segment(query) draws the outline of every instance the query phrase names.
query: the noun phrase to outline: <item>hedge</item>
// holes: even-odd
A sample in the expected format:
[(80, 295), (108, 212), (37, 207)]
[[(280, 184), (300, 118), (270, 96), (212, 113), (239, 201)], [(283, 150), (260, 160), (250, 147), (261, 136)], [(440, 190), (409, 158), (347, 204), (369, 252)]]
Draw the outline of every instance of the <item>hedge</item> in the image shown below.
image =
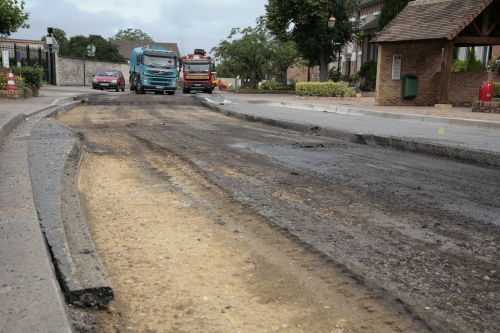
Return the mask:
[(500, 98), (500, 83), (496, 82), (493, 82), (493, 97), (498, 98)]
[(301, 82), (296, 84), (296, 91), (299, 96), (306, 95), (312, 96), (333, 97), (351, 97), (355, 96), (355, 91), (349, 87), (347, 83), (325, 82)]

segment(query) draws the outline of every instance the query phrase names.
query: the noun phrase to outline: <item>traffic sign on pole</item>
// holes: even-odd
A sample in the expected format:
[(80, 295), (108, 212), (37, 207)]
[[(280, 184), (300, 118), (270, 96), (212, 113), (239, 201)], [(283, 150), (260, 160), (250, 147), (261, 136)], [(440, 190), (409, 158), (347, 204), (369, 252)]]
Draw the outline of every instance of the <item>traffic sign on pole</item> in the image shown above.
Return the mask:
[(16, 57), (17, 67), (21, 67), (21, 52), (22, 51), (18, 50), (16, 52)]
[(59, 46), (55, 38), (51, 37), (46, 37), (46, 39), (43, 49), (44, 52), (48, 52), (52, 51), (52, 53), (58, 53), (59, 51)]
[(87, 55), (90, 56), (95, 56), (96, 48), (93, 44), (89, 44), (86, 49), (87, 51)]

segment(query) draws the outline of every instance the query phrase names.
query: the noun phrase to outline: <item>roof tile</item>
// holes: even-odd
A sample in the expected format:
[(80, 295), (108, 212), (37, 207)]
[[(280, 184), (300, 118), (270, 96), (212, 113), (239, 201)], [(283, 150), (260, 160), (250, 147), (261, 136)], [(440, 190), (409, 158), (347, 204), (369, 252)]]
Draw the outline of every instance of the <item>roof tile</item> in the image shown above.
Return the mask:
[(475, 19), (493, 0), (416, 0), (410, 2), (405, 9), (382, 30), (372, 41), (377, 43), (437, 39), (452, 39), (457, 35)]

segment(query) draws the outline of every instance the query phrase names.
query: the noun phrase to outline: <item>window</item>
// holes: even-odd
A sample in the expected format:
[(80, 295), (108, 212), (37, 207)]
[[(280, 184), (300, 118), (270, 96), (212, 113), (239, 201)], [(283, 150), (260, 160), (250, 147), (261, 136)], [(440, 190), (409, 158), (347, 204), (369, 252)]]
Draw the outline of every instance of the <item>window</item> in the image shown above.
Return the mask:
[(378, 44), (372, 44), (374, 43), (370, 44), (369, 60), (373, 60), (377, 61), (378, 55)]
[(210, 64), (208, 63), (193, 63), (185, 62), (184, 69), (185, 72), (209, 72), (210, 70)]

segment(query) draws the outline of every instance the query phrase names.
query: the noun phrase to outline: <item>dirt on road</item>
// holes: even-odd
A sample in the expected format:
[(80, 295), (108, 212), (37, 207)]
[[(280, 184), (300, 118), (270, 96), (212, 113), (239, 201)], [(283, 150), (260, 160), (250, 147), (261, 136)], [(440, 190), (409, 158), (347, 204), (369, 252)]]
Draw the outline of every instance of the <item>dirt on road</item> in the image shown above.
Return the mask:
[[(307, 245), (296, 242), (271, 226), (265, 218), (239, 203), (219, 187), (167, 150), (154, 150), (132, 137), (106, 126), (106, 130), (85, 132), (85, 143), (88, 149), (80, 170), (79, 190), (87, 221), (96, 246), (115, 287), (115, 299), (106, 310), (93, 312), (99, 319), (93, 329), (100, 332), (326, 332), (426, 332), (425, 325), (406, 314), (403, 307), (387, 302), (346, 275), (342, 266), (336, 267)], [(59, 117), (60, 121), (77, 126), (86, 125), (100, 127), (107, 121), (103, 117), (107, 110), (100, 108), (79, 107)], [(285, 200), (301, 200), (281, 193), (275, 194)], [(244, 177), (228, 169), (222, 171), (233, 177)], [(137, 118), (144, 114), (138, 111)]]
[(95, 311), (100, 332), (408, 332), (494, 332), (498, 322), (498, 257), (500, 238), (499, 228), (492, 223), (498, 215), (497, 189), (493, 185), (498, 176), (497, 170), (395, 151), (373, 148), (232, 119), (208, 111), (188, 99), (177, 96), (163, 106), (124, 106), (114, 104), (79, 107), (57, 118), (84, 136), (86, 153), (80, 172), (80, 197), (96, 247), (112, 279), (116, 298), (105, 311)]

